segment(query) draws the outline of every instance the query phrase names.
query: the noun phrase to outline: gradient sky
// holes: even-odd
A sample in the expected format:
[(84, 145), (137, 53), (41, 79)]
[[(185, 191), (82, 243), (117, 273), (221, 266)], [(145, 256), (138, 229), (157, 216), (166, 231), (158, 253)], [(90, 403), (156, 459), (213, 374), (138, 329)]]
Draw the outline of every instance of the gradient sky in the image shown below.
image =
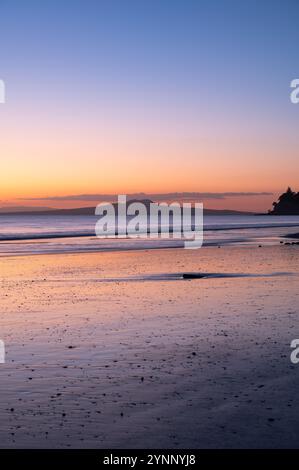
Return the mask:
[[(291, 80), (299, 77), (298, 47), (299, 41), (299, 2), (295, 0), (205, 0), (43, 0), (0, 0), (0, 78), (5, 80), (7, 89), (7, 103), (0, 106), (0, 204), (29, 204), (58, 207), (53, 201), (17, 201), (18, 198), (33, 198), (95, 193), (169, 192), (178, 191), (225, 192), (280, 192), (290, 185), (298, 190), (299, 106), (291, 104), (289, 97)], [(261, 210), (268, 208), (274, 198), (270, 195), (209, 200), (207, 207), (225, 207)], [(63, 206), (81, 204), (64, 201)]]

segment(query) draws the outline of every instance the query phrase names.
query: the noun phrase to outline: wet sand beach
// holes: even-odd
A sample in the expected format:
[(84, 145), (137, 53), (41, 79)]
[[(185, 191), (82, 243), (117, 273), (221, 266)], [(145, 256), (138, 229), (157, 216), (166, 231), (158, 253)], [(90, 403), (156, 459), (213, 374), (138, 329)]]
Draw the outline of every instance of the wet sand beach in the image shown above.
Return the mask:
[[(1, 324), (0, 337), (6, 344), (6, 364), (0, 364), (0, 446), (4, 448), (66, 448), (70, 447), (127, 448), (176, 448), (299, 447), (299, 403), (298, 399), (299, 367), (290, 362), (290, 341), (299, 336), (299, 250), (297, 246), (233, 247), (195, 250), (172, 249), (125, 252), (4, 257), (0, 259), (1, 287)], [(184, 279), (184, 273), (197, 274)], [(202, 279), (200, 273), (210, 273)]]

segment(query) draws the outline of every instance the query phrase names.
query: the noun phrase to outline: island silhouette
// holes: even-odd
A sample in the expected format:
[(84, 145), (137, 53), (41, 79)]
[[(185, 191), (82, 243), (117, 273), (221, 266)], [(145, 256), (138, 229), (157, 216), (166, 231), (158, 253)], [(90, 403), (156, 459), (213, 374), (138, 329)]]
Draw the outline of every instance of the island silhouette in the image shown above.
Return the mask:
[[(280, 195), (277, 202), (273, 202), (273, 207), (266, 213), (256, 213), (248, 211), (233, 210), (227, 209), (208, 209), (204, 208), (204, 215), (222, 215), (220, 216), (229, 215), (299, 215), (299, 192), (295, 192), (289, 186), (285, 193)], [(63, 209), (44, 207), (30, 207), (16, 206), (12, 208), (0, 207), (0, 216), (17, 215), (22, 215), (26, 216), (39, 215), (55, 216), (60, 215), (95, 215), (95, 206), (87, 207), (82, 207)], [(127, 199), (127, 205), (136, 202), (141, 202), (148, 208), (153, 203), (158, 203), (148, 199)], [(116, 210), (118, 210), (118, 203), (112, 203)]]
[[(33, 208), (35, 209), (30, 211), (30, 207), (24, 208), (17, 207), (13, 210), (9, 211), (0, 207), (0, 216), (14, 216), (18, 215), (27, 216), (55, 216), (76, 215), (80, 216), (85, 215), (94, 216), (96, 207), (92, 206), (90, 207), (83, 207), (63, 209), (43, 208), (40, 211), (38, 207)], [(226, 209), (204, 209), (204, 215), (253, 215), (253, 212), (242, 211)], [(137, 202), (143, 203), (148, 210), (150, 205), (151, 204), (156, 203), (150, 199), (127, 199), (127, 206), (132, 203)], [(116, 213), (118, 212), (118, 203), (112, 203), (115, 209)]]
[(287, 191), (280, 195), (277, 202), (273, 202), (273, 208), (269, 211), (269, 215), (299, 215), (299, 193), (294, 192), (289, 186)]

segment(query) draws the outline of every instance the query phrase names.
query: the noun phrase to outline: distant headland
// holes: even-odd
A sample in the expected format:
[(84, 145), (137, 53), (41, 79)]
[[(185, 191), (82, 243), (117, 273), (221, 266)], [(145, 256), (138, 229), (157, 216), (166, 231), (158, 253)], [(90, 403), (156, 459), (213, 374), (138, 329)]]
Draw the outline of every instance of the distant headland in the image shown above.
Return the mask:
[[(95, 216), (95, 206), (63, 209), (56, 209), (44, 207), (43, 208), (33, 207), (35, 208), (16, 206), (11, 210), (4, 208), (0, 208), (0, 216), (18, 216), (16, 215), (25, 216), (83, 216), (81, 215)], [(204, 215), (218, 215), (222, 216), (233, 215), (253, 215), (253, 212), (247, 212), (234, 210), (224, 209), (220, 210), (214, 209), (204, 209)], [(127, 205), (128, 204), (136, 202), (141, 202), (148, 208), (151, 203), (154, 203), (154, 201), (147, 199), (131, 199), (127, 201)], [(117, 213), (117, 203), (112, 203), (115, 207)]]
[(278, 201), (273, 203), (273, 208), (269, 211), (269, 215), (299, 215), (299, 193), (294, 192), (289, 186), (286, 192), (279, 196)]

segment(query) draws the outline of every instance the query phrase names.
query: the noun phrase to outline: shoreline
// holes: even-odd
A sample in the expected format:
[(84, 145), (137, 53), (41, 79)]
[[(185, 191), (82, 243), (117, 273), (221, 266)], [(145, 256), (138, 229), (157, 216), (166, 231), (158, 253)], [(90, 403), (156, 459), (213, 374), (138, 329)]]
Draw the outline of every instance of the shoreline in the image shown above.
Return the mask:
[[(104, 247), (101, 249), (74, 249), (74, 251), (68, 250), (66, 251), (60, 250), (48, 252), (35, 252), (13, 253), (0, 253), (0, 259), (11, 258), (49, 256), (60, 256), (89, 255), (116, 253), (148, 252), (180, 250), (184, 251), (186, 250), (183, 245), (172, 246), (165, 246), (121, 248), (110, 248)], [(206, 249), (218, 249), (222, 248), (231, 249), (235, 248), (244, 249), (255, 249), (276, 247), (292, 245), (292, 243), (281, 243), (280, 239), (285, 237), (281, 236), (275, 241), (272, 240), (270, 243), (264, 243), (262, 246), (259, 240), (254, 241), (250, 240), (233, 241), (204, 243), (202, 247), (191, 251), (196, 251)], [(290, 238), (287, 235), (285, 238)], [(293, 245), (298, 245), (295, 242)]]

